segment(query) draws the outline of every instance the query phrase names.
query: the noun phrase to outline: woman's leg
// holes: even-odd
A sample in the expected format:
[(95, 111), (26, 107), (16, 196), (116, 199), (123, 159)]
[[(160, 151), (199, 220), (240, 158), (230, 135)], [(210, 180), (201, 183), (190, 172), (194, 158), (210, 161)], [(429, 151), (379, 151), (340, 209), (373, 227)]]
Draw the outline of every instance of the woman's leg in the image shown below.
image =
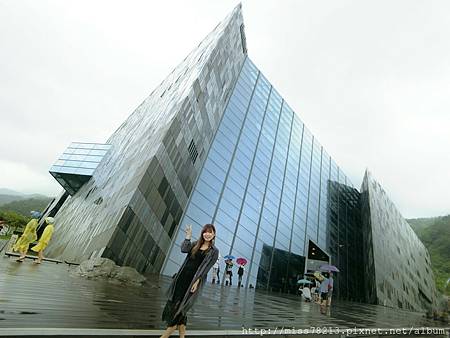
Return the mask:
[(326, 306), (327, 302), (327, 298), (328, 294), (326, 293), (322, 293), (321, 296), (321, 306)]
[(179, 333), (180, 338), (185, 338), (186, 330), (186, 325), (182, 324), (181, 323), (178, 327)]
[(36, 262), (38, 264), (40, 264), (42, 262), (43, 258), (43, 250), (42, 250), (38, 252), (38, 258)]
[(19, 251), (20, 255), (20, 257), (15, 261), (22, 262), (23, 262), (24, 258), (25, 260), (26, 255), (26, 251)]
[(178, 325), (173, 325), (175, 326), (167, 327), (163, 334), (160, 338), (166, 338), (170, 337), (171, 334), (176, 330), (177, 326)]

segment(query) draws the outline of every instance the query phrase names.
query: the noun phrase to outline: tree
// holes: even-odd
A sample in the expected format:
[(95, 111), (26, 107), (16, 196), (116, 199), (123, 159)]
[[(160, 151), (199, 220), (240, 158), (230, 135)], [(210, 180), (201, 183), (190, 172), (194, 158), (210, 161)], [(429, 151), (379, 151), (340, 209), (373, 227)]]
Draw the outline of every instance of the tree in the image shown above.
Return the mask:
[(437, 288), (441, 292), (450, 297), (450, 285), (446, 283), (450, 276), (450, 215), (429, 219), (422, 219), (412, 220), (412, 224), (414, 224), (414, 228), (418, 236), (430, 253), (431, 262)]
[(0, 211), (13, 211), (18, 214), (25, 216), (28, 216), (31, 210), (38, 210), (36, 211), (44, 210), (49, 203), (53, 199), (45, 197), (34, 197), (32, 198), (28, 198), (10, 202), (2, 205), (0, 205)]
[(16, 230), (19, 229), (23, 230), (25, 226), (31, 219), (30, 217), (26, 217), (17, 213), (13, 211), (0, 211), (0, 219), (3, 219), (7, 225), (8, 224), (11, 227), (15, 228)]

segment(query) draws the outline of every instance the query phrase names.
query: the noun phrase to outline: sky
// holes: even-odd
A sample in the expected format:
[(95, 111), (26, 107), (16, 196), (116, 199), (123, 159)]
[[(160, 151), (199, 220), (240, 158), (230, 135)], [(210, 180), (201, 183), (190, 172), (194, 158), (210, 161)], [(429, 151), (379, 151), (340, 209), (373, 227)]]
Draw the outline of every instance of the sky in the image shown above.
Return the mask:
[[(324, 1), (270, 1), (242, 1), (249, 56), (299, 116), (356, 187), (360, 187), (366, 168), (378, 180), (405, 218), (441, 216), (450, 213), (450, 22), (448, 18), (450, 2), (434, 0)], [(86, 1), (0, 0), (0, 187), (27, 193), (57, 194), (62, 189), (47, 171), (71, 141), (103, 143), (169, 73), (240, 2), (233, 0), (209, 1)]]

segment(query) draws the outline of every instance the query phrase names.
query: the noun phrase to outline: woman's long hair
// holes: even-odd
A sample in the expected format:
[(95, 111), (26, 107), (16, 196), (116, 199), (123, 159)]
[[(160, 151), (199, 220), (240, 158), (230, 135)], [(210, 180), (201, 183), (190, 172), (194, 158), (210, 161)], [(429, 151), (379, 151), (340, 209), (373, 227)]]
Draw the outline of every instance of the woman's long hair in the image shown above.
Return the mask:
[[(216, 234), (216, 230), (214, 225), (212, 224), (205, 224), (202, 229), (199, 240), (198, 240), (194, 246), (191, 251), (191, 255), (195, 258), (195, 254), (199, 251), (201, 247), (204, 243), (205, 241), (203, 237), (203, 234), (208, 231), (211, 232), (211, 230), (214, 234), (215, 235)], [(209, 250), (214, 243), (215, 236), (209, 243), (209, 248), (206, 250)]]

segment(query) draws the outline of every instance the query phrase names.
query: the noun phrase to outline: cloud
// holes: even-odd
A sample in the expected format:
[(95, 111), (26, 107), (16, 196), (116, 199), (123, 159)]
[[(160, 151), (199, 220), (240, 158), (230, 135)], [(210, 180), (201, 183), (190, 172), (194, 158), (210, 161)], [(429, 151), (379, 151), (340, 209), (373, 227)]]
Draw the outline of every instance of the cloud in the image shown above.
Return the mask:
[[(249, 55), (358, 189), (366, 166), (380, 182), (406, 218), (450, 213), (447, 203), (450, 199), (449, 159), (450, 138), (445, 126), (450, 125), (450, 46), (448, 42), (450, 27), (447, 16), (450, 5), (447, 1), (422, 2), (402, 1), (342, 1), (243, 1), (243, 10)], [(79, 1), (75, 3), (55, 1), (0, 2), (0, 118), (4, 143), (0, 141), (1, 169), (7, 180), (0, 176), (0, 185), (19, 190), (37, 181), (42, 191), (53, 191), (56, 184), (46, 171), (71, 141), (103, 142), (162, 80), (228, 13), (239, 1), (158, 2), (136, 1), (126, 3), (106, 1)], [(25, 174), (13, 179), (15, 172)]]
[(11, 162), (3, 160), (0, 160), (0, 187), (12, 187), (19, 192), (28, 193), (40, 193), (49, 196), (56, 196), (62, 189), (49, 173), (46, 174), (39, 171), (22, 163)]

